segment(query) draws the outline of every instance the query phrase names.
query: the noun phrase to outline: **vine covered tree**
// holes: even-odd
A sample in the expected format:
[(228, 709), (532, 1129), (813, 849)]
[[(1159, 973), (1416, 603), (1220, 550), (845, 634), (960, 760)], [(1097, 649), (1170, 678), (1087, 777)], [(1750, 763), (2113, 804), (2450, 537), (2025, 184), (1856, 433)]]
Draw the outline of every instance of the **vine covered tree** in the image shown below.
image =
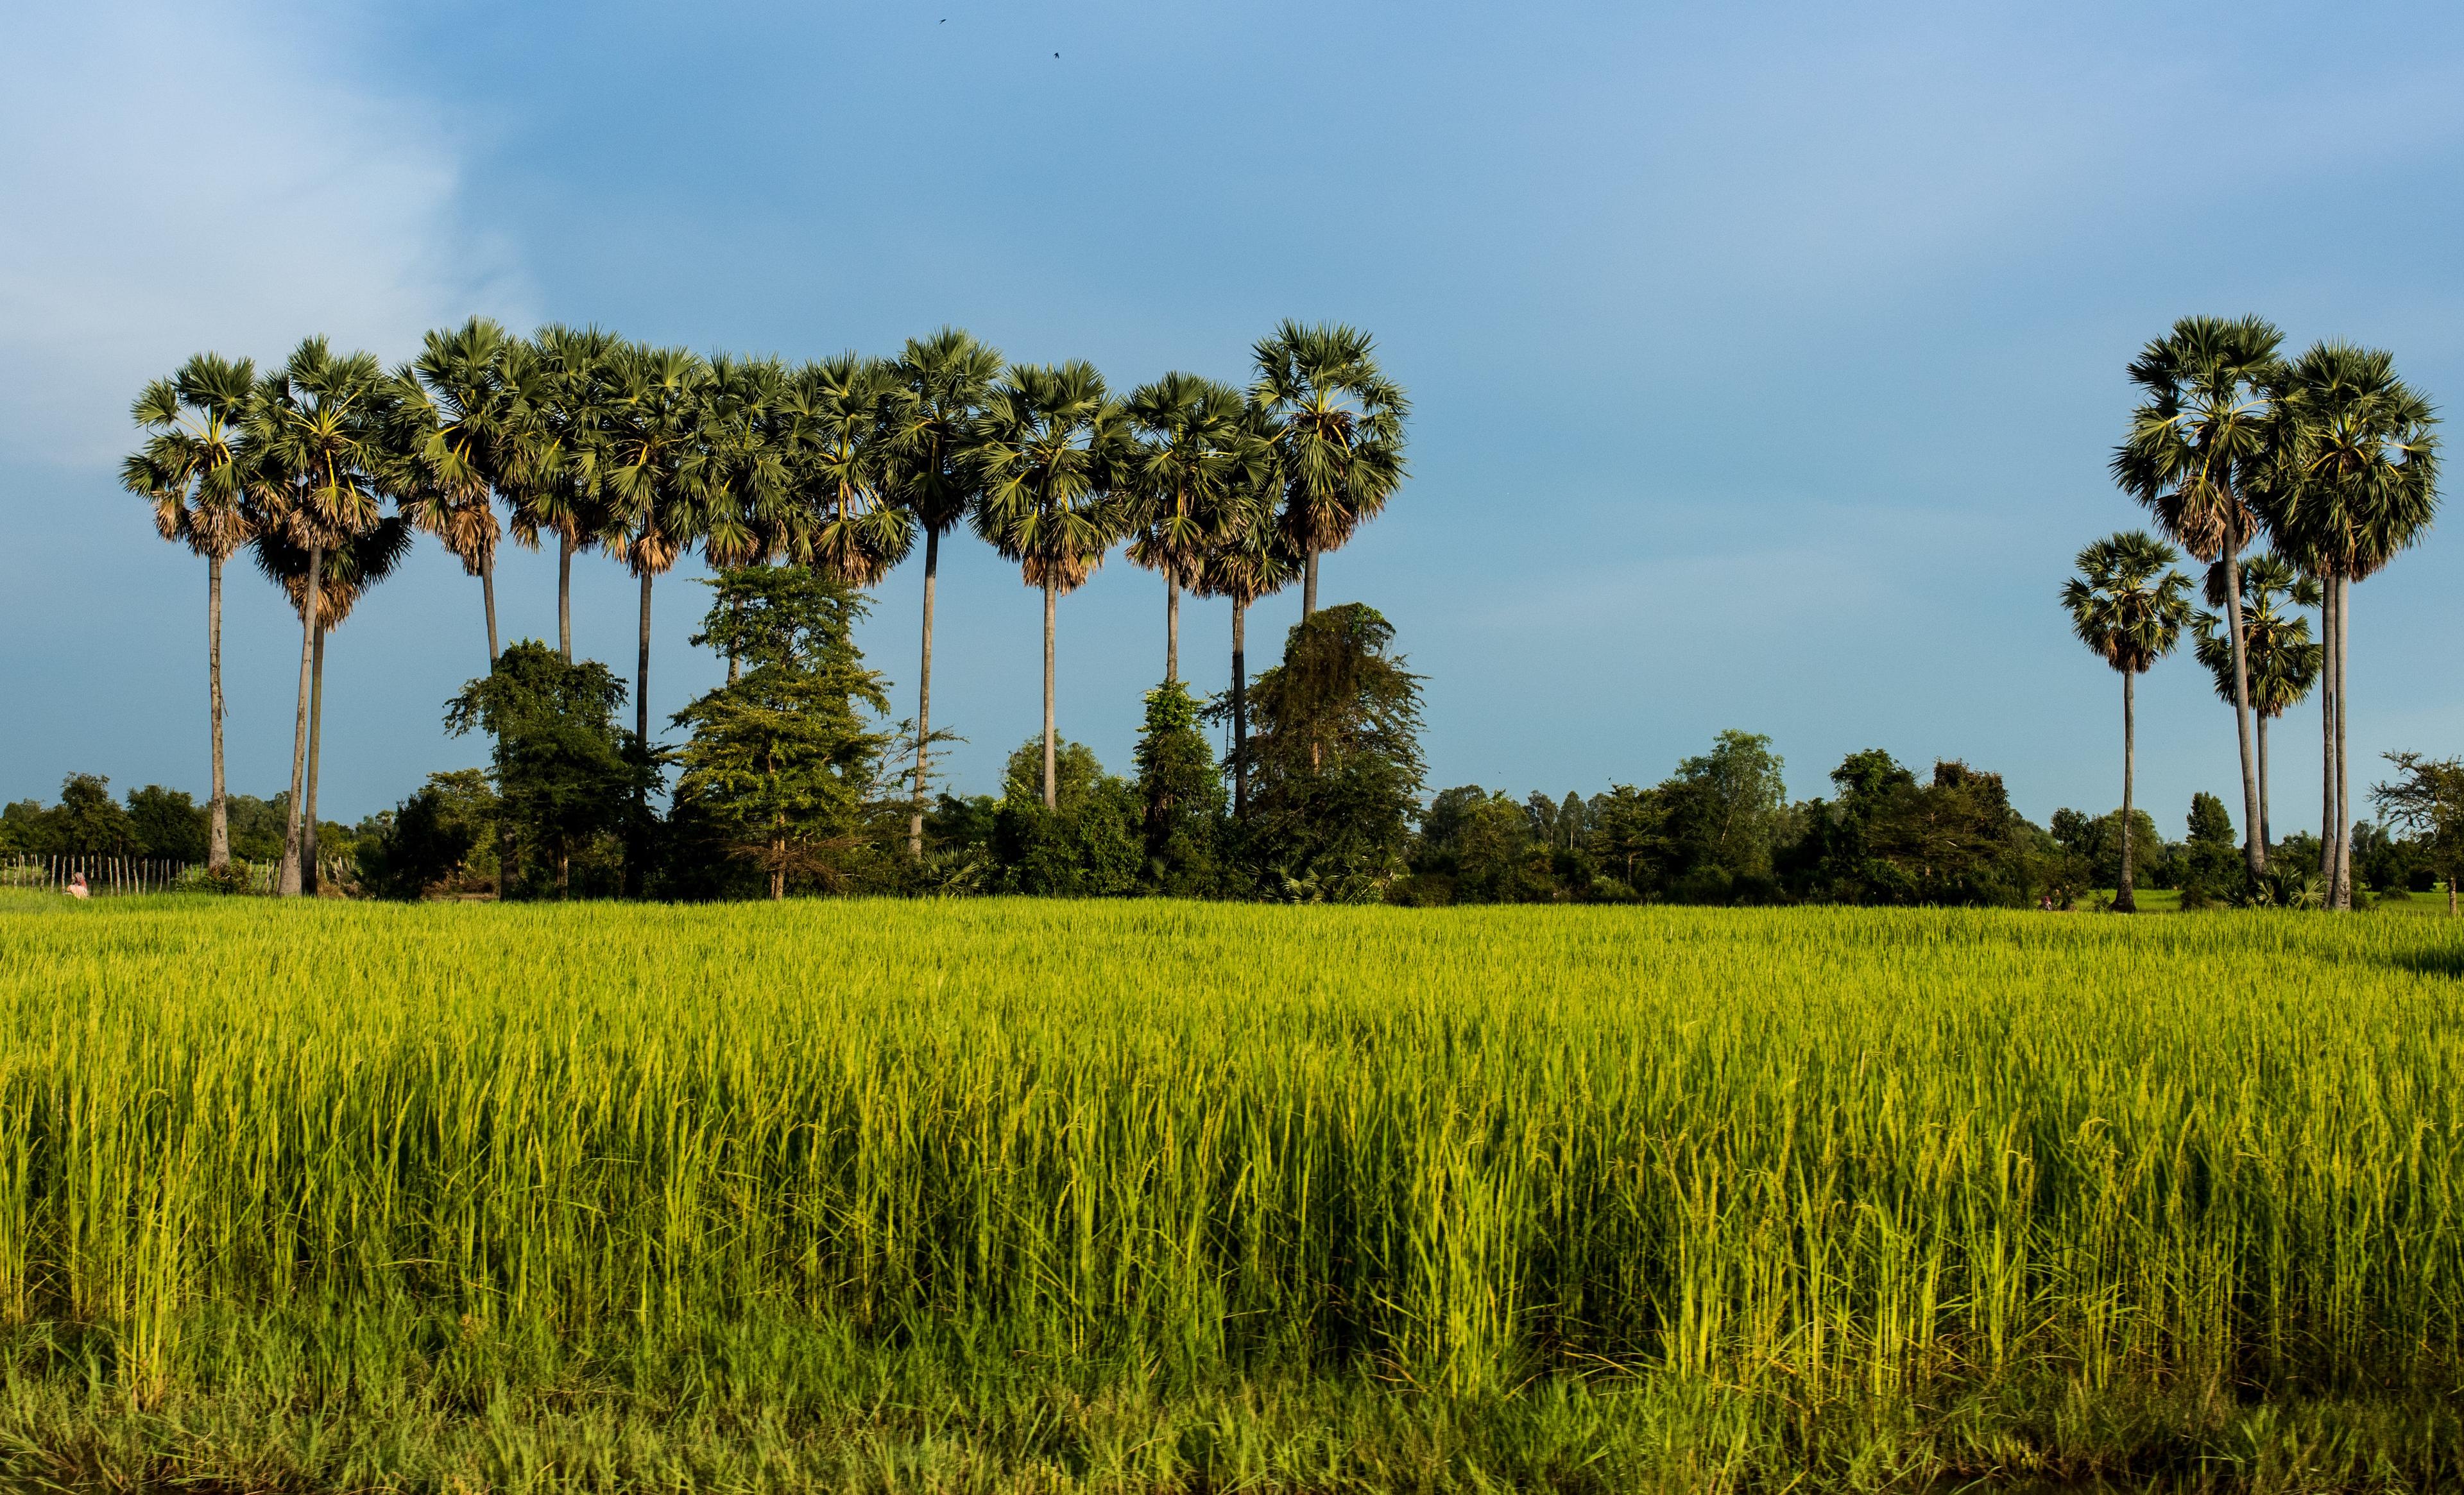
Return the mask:
[(1362, 604), (1324, 609), (1292, 627), (1282, 664), (1261, 675), (1252, 693), (1257, 732), (1249, 746), (1257, 776), (1257, 796), (1242, 844), (1272, 893), (1309, 900), (1359, 901), (1375, 896), (1399, 871), (1425, 781), (1419, 747), (1419, 680), (1393, 649), (1394, 628), (1379, 613)]
[(2130, 832), (2135, 761), (2135, 681), (2175, 647), (2190, 613), (2188, 578), (2170, 568), (2178, 558), (2175, 550), (2143, 531), (2121, 532), (2083, 547), (2075, 561), (2079, 574), (2065, 583), (2060, 596), (2078, 638), (2123, 677), (2124, 741), (2120, 883), (2114, 907), (2117, 912), (2135, 912), (2133, 840)]
[(225, 766), (225, 700), (222, 673), (223, 565), (254, 532), (240, 452), (243, 425), (256, 378), (253, 363), (207, 353), (190, 358), (171, 378), (151, 382), (136, 400), (132, 415), (147, 435), (143, 446), (123, 463), (122, 485), (153, 503), (157, 531), (166, 540), (181, 542), (208, 561), (208, 630), (211, 766), (208, 863), (216, 869), (230, 862), (229, 808)]

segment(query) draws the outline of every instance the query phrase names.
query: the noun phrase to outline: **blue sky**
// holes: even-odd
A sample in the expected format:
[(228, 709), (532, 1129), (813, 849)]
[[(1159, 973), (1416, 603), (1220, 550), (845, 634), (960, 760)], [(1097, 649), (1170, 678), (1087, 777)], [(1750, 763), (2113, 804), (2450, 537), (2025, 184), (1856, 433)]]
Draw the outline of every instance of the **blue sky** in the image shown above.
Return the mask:
[[(206, 786), (203, 564), (161, 542), (114, 477), (136, 388), (201, 347), (273, 359), (313, 331), (399, 361), (424, 329), (470, 315), (600, 323), (644, 339), (803, 359), (960, 323), (1023, 362), (1088, 357), (1123, 389), (1174, 366), (1240, 380), (1251, 342), (1284, 316), (1362, 324), (1414, 401), (1411, 479), (1386, 515), (1325, 565), (1327, 599), (1377, 605), (1426, 680), (1432, 781), (1551, 792), (1656, 780), (1727, 726), (1771, 734), (1801, 796), (1853, 749), (1998, 769), (2030, 815), (2119, 800), (2119, 682), (2070, 640), (2053, 597), (2079, 543), (2142, 519), (2103, 473), (2129, 406), (2128, 357), (2183, 313), (2266, 314), (2298, 344), (2337, 336), (2393, 348), (2403, 372), (2443, 407), (2463, 385), (2464, 11), (2424, 6), (1618, 7), (930, 4), (853, 7), (56, 7), (14, 18), (0, 121), (0, 797), (53, 796), (69, 771)], [(367, 600), (331, 647), (323, 807), (354, 819), (481, 755), (441, 732), (441, 702), (486, 663), (476, 588), (433, 546)], [(2464, 751), (2453, 520), (2356, 596), (2355, 766), (2390, 748)], [(935, 718), (967, 737), (950, 766), (970, 791), (1038, 724), (1039, 598), (971, 539), (945, 556)], [(1061, 726), (1125, 770), (1143, 690), (1161, 674), (1162, 584), (1118, 559), (1061, 608)], [(269, 585), (234, 567), (227, 633), (232, 788), (270, 795), (286, 776), (297, 637)], [(2186, 656), (2142, 687), (2141, 797), (2174, 834), (2194, 789), (2236, 799), (2231, 717)], [(660, 584), (651, 707), (662, 719), (717, 678), (716, 662), (687, 648), (700, 591), (683, 573)], [(633, 592), (611, 563), (584, 560), (576, 591), (580, 647), (629, 672)], [(881, 587), (864, 644), (912, 710), (919, 581), (911, 565)], [(2317, 812), (2317, 715), (2299, 708), (2277, 737), (2278, 832)], [(553, 559), (516, 554), (499, 581), (509, 635), (553, 633)], [(1184, 671), (1204, 687), (1223, 674), (1229, 615), (1199, 604), (1185, 616)], [(1290, 595), (1257, 611), (1264, 655), (1298, 613)]]

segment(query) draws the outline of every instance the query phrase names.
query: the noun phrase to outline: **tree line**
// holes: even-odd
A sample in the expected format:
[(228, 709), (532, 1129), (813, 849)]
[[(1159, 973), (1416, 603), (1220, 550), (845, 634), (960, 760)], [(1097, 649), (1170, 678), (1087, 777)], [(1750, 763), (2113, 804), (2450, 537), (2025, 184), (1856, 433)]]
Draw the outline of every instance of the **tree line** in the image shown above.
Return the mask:
[[(245, 549), (301, 617), (302, 642), (278, 890), (314, 892), (317, 858), (301, 855), (316, 822), (324, 645), (365, 591), (398, 568), (417, 533), (434, 536), (477, 582), (493, 679), (516, 651), (500, 647), (495, 606), (495, 557), (503, 540), (558, 550), (558, 675), (526, 650), (505, 679), (465, 693), (451, 720), (495, 737), (539, 695), (622, 692), (614, 677), (572, 677), (571, 573), (576, 555), (603, 554), (640, 583), (627, 835), (642, 838), (662, 765), (652, 744), (647, 694), (653, 582), (695, 550), (724, 576), (788, 567), (852, 593), (923, 549), (922, 652), (908, 761), (906, 853), (923, 861), (932, 768), (931, 671), (939, 545), (963, 523), (1013, 563), (1045, 599), (1044, 722), (1038, 787), (1045, 811), (1059, 811), (1061, 745), (1053, 707), (1058, 600), (1085, 583), (1115, 547), (1166, 581), (1165, 682), (1178, 683), (1180, 593), (1231, 600), (1230, 724), (1233, 807), (1246, 817), (1251, 762), (1244, 615), (1261, 597), (1299, 583), (1305, 620), (1316, 614), (1320, 558), (1378, 514), (1403, 479), (1406, 398), (1357, 328), (1287, 321), (1258, 344), (1247, 388), (1177, 371), (1118, 397), (1089, 363), (1013, 364), (961, 330), (944, 329), (885, 359), (849, 354), (799, 364), (637, 344), (595, 329), (549, 326), (525, 339), (478, 318), (426, 338), (418, 358), (394, 370), (312, 337), (275, 368), (207, 352), (144, 388), (133, 409), (145, 439), (123, 465), (123, 484), (152, 504), (159, 532), (207, 561), (210, 754), (208, 861), (231, 858), (221, 673), (222, 568)], [(749, 668), (782, 685), (781, 653), (722, 619), (713, 626), (736, 685)], [(686, 762), (710, 794), (726, 774)]]
[[(2123, 531), (2083, 547), (2060, 597), (2078, 638), (2123, 677), (2123, 768), (2116, 909), (2134, 910), (2135, 682), (2193, 630), (2199, 658), (2235, 719), (2243, 805), (2243, 866), (2238, 896), (2260, 904), (2315, 897), (2335, 909), (2352, 908), (2356, 825), (2348, 752), (2351, 592), (2425, 535), (2438, 503), (2438, 423), (2430, 403), (2397, 377), (2390, 353), (2327, 341), (2286, 358), (2281, 331), (2259, 318), (2189, 317), (2146, 346), (2128, 370), (2142, 396), (2110, 465), (2118, 484), (2151, 512), (2163, 536)], [(2267, 725), (2316, 690), (2321, 707), (2322, 812), (2314, 866), (2271, 854)], [(2434, 839), (2464, 808), (2439, 800), (2443, 762), (2399, 756), (2400, 781), (2380, 791), (2381, 803)], [(2212, 613), (2191, 607), (2192, 581), (2172, 567), (2184, 553), (2207, 566), (2204, 594)], [(2320, 610), (2318, 640), (2295, 607)]]

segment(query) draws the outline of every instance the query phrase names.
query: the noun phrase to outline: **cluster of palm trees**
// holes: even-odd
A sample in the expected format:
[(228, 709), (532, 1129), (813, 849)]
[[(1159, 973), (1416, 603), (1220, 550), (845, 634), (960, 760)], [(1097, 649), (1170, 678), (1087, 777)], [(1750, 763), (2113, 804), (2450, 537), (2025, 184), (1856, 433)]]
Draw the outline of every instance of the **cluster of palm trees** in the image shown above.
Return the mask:
[[(2375, 574), (2425, 534), (2437, 506), (2437, 424), (2430, 404), (2397, 378), (2389, 353), (2322, 341), (2293, 360), (2281, 356), (2282, 333), (2260, 319), (2188, 318), (2145, 349), (2128, 370), (2144, 395), (2110, 466), (2119, 484), (2152, 512), (2165, 538), (2124, 531), (2083, 548), (2062, 596), (2079, 638), (2123, 676), (2124, 736), (2122, 883), (2115, 907), (2132, 909), (2130, 824), (2136, 677), (2174, 649), (2186, 625), (2197, 627), (2198, 653), (2234, 711), (2242, 775), (2246, 868), (2255, 885), (2268, 873), (2266, 725), (2317, 686), (2322, 709), (2322, 819), (2320, 873), (2329, 907), (2351, 907), (2352, 804), (2347, 756), (2349, 626), (2352, 585)], [(2206, 592), (2222, 616), (2193, 612), (2174, 545), (2208, 566)], [(2321, 638), (2313, 644), (2306, 620), (2283, 605), (2319, 607)], [(2243, 558), (2263, 537), (2271, 549)]]
[(1089, 363), (1012, 364), (963, 331), (946, 328), (885, 360), (847, 354), (798, 365), (636, 344), (596, 329), (547, 326), (525, 340), (479, 318), (427, 337), (418, 358), (396, 370), (310, 338), (275, 369), (203, 353), (143, 390), (133, 409), (145, 439), (123, 466), (124, 485), (153, 503), (159, 532), (207, 560), (212, 760), (210, 860), (228, 863), (220, 628), (223, 565), (244, 548), (286, 592), (303, 623), (300, 677), (280, 891), (311, 891), (324, 640), (364, 590), (400, 565), (415, 531), (433, 535), (479, 583), (491, 664), (499, 652), (494, 581), (498, 545), (557, 546), (559, 649), (572, 660), (571, 563), (594, 551), (625, 565), (640, 582), (635, 731), (646, 742), (652, 583), (695, 550), (715, 568), (790, 562), (869, 587), (924, 542), (923, 617), (908, 849), (920, 856), (930, 760), (934, 611), (940, 541), (964, 521), (1045, 593), (1044, 798), (1055, 801), (1054, 655), (1057, 599), (1083, 585), (1115, 545), (1167, 583), (1166, 678), (1177, 680), (1180, 593), (1231, 600), (1236, 798), (1242, 785), (1246, 608), (1298, 580), (1305, 615), (1315, 609), (1319, 560), (1379, 513), (1403, 477), (1404, 392), (1379, 370), (1371, 338), (1350, 326), (1286, 322), (1255, 345), (1255, 381), (1245, 389), (1176, 371), (1118, 398)]

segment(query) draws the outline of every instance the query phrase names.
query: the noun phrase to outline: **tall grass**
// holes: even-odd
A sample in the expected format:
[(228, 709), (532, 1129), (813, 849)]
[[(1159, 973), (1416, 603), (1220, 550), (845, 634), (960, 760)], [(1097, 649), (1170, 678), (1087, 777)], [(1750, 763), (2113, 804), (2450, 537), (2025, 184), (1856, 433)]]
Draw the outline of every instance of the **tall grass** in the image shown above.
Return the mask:
[[(653, 909), (377, 908), (135, 900), (118, 907), (0, 911), (0, 1314), (13, 1327), (0, 1443), (54, 1478), (164, 1479), (163, 1460), (221, 1478), (525, 1484), (1137, 1489), (1536, 1484), (1783, 1488), (1792, 1470), (1867, 1486), (2101, 1464), (2060, 1407), (2185, 1430), (2272, 1469), (2266, 1408), (2343, 1406), (2344, 1454), (2282, 1474), (2428, 1488), (2464, 1467), (2447, 1396), (2464, 1360), (2464, 1033), (2455, 1013), (2464, 946), (2433, 921), (2222, 914), (2167, 920), (1846, 911), (1358, 911), (1017, 902)], [(397, 1441), (303, 1449), (299, 1418), (359, 1428), (379, 1410)]]

